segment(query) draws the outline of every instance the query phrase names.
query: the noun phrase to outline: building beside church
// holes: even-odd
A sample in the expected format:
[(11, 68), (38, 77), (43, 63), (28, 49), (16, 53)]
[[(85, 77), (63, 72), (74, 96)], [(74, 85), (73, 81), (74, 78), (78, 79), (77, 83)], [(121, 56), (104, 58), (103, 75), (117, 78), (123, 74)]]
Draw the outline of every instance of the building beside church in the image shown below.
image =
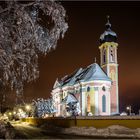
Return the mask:
[(52, 92), (51, 92), (54, 104), (55, 107), (57, 111), (54, 116), (68, 116), (70, 115), (68, 111), (67, 110), (67, 104), (70, 102), (76, 102), (79, 106), (79, 110), (78, 114), (81, 116), (86, 116), (90, 114), (94, 116), (99, 116), (99, 115), (103, 116), (108, 115), (114, 115), (119, 113), (119, 105), (118, 84), (118, 72), (117, 51), (118, 43), (115, 41), (117, 41), (117, 37), (116, 33), (111, 30), (111, 25), (109, 19), (109, 17), (107, 17), (107, 22), (105, 25), (106, 28), (103, 34), (101, 34), (100, 39), (100, 44), (99, 48), (100, 52), (100, 66), (96, 62), (90, 65), (85, 68), (80, 68), (71, 74), (66, 76), (59, 80), (57, 79), (54, 84)]

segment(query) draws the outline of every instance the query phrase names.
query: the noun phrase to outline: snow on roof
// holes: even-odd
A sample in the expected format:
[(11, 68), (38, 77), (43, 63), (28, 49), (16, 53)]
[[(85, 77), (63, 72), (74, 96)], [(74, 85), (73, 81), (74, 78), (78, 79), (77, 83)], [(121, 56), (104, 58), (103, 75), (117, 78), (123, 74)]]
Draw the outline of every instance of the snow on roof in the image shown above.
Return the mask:
[(109, 16), (107, 16), (107, 23), (105, 25), (106, 29), (102, 35), (101, 33), (100, 40), (101, 43), (106, 42), (112, 42), (116, 41), (117, 37), (117, 34), (113, 31), (111, 29), (111, 24), (109, 20)]
[(104, 40), (105, 36), (110, 35), (117, 37), (117, 35), (114, 31), (110, 30), (106, 30), (106, 32), (105, 30), (103, 34), (101, 34), (100, 39), (103, 40)]
[(71, 86), (79, 82), (80, 81), (84, 81), (82, 82), (89, 81), (99, 80), (106, 81), (111, 81), (111, 80), (101, 68), (97, 63), (94, 63), (90, 65), (84, 69), (80, 68), (81, 69), (77, 70), (70, 75), (65, 77), (66, 78), (61, 79), (61, 81), (58, 81), (60, 82), (56, 84), (56, 85), (64, 87), (62, 86)]
[(58, 78), (57, 78), (54, 84), (53, 89), (57, 88), (57, 87), (61, 86), (60, 82), (59, 82)]
[(97, 63), (93, 63), (95, 64), (91, 64), (86, 72), (80, 77), (80, 81), (89, 81), (98, 80), (111, 81), (111, 80), (104, 72), (101, 68)]
[(77, 70), (69, 76), (68, 77), (65, 81), (64, 80), (62, 86), (71, 85), (73, 85), (75, 82), (77, 74), (78, 75), (82, 72), (82, 68), (81, 68)]
[(63, 103), (69, 104), (70, 103), (74, 103), (78, 102), (76, 98), (72, 93), (68, 93), (68, 94), (64, 99), (62, 102)]

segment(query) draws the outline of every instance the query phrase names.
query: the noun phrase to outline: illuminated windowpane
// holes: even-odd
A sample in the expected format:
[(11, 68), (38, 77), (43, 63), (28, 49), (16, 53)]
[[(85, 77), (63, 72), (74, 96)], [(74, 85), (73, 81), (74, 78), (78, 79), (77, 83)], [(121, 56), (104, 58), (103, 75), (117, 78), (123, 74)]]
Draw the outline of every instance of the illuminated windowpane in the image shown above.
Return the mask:
[(102, 97), (102, 112), (106, 112), (106, 96), (104, 94)]
[(90, 96), (88, 94), (87, 99), (87, 112), (90, 112), (91, 111), (90, 104)]
[(113, 51), (111, 49), (111, 62), (113, 62)]
[(103, 60), (104, 64), (106, 61), (106, 56), (105, 51), (104, 49)]

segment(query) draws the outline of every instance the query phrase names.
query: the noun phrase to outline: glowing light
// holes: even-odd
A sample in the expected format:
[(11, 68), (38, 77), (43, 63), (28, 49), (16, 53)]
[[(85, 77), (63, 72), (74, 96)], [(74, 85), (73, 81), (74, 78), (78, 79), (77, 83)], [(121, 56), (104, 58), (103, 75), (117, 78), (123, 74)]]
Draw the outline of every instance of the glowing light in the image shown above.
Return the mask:
[(16, 113), (14, 110), (13, 114), (15, 115)]
[(27, 105), (25, 106), (26, 110), (30, 110), (31, 108), (31, 106), (29, 105)]
[(12, 114), (10, 111), (9, 113), (10, 117)]
[(5, 115), (4, 113), (4, 117), (7, 117), (6, 113)]
[(20, 108), (17, 110), (20, 112), (22, 112), (22, 109)]
[(132, 109), (131, 111), (131, 106), (127, 106), (126, 108), (129, 113), (130, 116), (132, 112), (131, 113)]
[(130, 107), (128, 106), (125, 108), (128, 110), (130, 110)]

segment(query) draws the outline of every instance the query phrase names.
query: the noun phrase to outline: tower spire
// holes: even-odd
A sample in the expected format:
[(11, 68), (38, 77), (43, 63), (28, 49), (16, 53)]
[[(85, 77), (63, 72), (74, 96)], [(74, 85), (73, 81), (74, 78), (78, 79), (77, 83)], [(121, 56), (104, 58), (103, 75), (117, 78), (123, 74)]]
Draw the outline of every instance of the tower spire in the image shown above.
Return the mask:
[(108, 15), (106, 16), (107, 20), (108, 22), (110, 17), (109, 15)]
[(107, 30), (111, 28), (110, 19), (109, 21), (110, 17), (109, 15), (106, 16), (107, 20), (107, 23), (105, 25)]

